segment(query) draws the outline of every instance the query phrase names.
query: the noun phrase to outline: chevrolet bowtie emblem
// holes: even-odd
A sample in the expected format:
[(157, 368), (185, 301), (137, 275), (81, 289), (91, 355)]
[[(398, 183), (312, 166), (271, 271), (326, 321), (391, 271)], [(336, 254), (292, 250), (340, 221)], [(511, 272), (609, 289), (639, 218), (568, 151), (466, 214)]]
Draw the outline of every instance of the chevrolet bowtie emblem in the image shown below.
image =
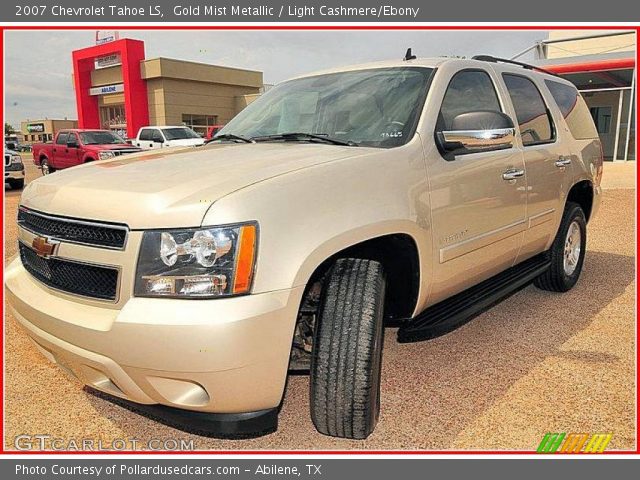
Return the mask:
[(32, 243), (32, 247), (38, 256), (45, 257), (49, 257), (55, 255), (55, 252), (59, 243), (48, 239), (49, 238), (38, 236), (33, 239)]

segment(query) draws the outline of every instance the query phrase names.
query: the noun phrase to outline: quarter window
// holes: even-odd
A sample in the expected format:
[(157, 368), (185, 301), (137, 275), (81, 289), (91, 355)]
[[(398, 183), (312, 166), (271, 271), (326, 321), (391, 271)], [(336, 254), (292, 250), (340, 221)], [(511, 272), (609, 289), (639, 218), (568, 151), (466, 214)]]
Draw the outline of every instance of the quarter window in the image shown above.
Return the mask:
[(493, 83), (489, 75), (485, 71), (475, 70), (464, 70), (454, 75), (449, 84), (443, 100), (438, 120), (438, 131), (450, 130), (453, 119), (460, 114), (478, 111), (502, 111)]
[[(585, 139), (596, 138), (600, 132), (599, 126), (597, 132), (595, 131), (591, 115), (595, 120), (597, 117), (593, 115), (593, 109), (590, 116), (589, 109), (582, 97), (574, 86), (554, 81), (545, 80), (545, 83), (559, 108), (572, 134), (575, 139)], [(610, 106), (609, 108), (609, 123), (610, 121)]]
[(549, 111), (538, 89), (530, 79), (519, 75), (507, 74), (502, 74), (514, 107), (518, 123), (523, 144), (525, 146), (547, 143), (554, 140), (554, 129)]

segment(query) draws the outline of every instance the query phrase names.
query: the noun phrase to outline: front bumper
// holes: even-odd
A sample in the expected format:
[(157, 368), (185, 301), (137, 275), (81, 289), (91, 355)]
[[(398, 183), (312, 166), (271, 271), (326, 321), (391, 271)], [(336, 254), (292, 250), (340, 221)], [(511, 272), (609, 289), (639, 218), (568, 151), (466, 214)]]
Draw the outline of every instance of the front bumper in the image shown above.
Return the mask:
[(26, 170), (23, 169), (19, 170), (5, 170), (4, 176), (5, 182), (11, 180), (24, 180), (25, 176), (25, 171)]
[(286, 379), (292, 336), (304, 287), (225, 299), (197, 300), (129, 298), (123, 306), (89, 304), (52, 290), (35, 280), (23, 267), (19, 259), (15, 259), (6, 269), (5, 280), (8, 304), (15, 318), (46, 357), (82, 383), (106, 393), (137, 404), (161, 405), (200, 412), (229, 413), (258, 412), (275, 408), (280, 404)]

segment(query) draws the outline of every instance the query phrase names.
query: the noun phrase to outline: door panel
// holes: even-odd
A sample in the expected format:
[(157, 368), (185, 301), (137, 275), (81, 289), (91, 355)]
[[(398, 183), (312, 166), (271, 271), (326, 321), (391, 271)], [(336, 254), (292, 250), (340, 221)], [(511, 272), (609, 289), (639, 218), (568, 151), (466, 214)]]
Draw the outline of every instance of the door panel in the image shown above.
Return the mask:
[[(526, 227), (526, 174), (521, 150), (516, 147), (486, 152), (458, 155), (453, 159), (445, 159), (435, 145), (426, 154), (430, 185), (431, 215), (434, 248), (433, 257), (434, 270), (430, 302), (432, 304), (459, 292), (512, 266), (519, 252)], [(493, 71), (474, 67), (455, 72), (444, 90), (435, 130), (441, 131), (450, 129), (456, 115), (477, 111), (499, 111), (505, 113), (504, 104), (495, 86), (498, 79)], [(504, 177), (505, 173), (517, 171), (516, 178)]]
[[(78, 164), (78, 158), (80, 150), (79, 148), (75, 147), (70, 148), (65, 145), (63, 146), (65, 154), (65, 167), (73, 166)], [(72, 133), (73, 134), (69, 134), (67, 142), (75, 140), (76, 144), (79, 145), (79, 140), (76, 134)]]
[(51, 160), (51, 165), (55, 168), (63, 168), (67, 166), (67, 151), (66, 143), (69, 135), (65, 132), (60, 132), (56, 138), (55, 142), (52, 147), (53, 158), (49, 160)]
[(548, 249), (553, 241), (563, 212), (566, 183), (572, 178), (571, 154), (565, 124), (557, 121), (558, 116), (553, 114), (557, 109), (541, 79), (537, 77), (530, 77), (504, 72), (503, 76), (514, 114), (517, 119), (524, 160), (527, 172), (527, 232), (525, 236), (522, 249), (516, 261), (519, 262)]
[(453, 161), (444, 161), (435, 148), (428, 156), (428, 166), (431, 194), (432, 222), (435, 249), (434, 268), (434, 279), (430, 304), (434, 303), (467, 288), (512, 266), (520, 248), (526, 226), (526, 177), (504, 181), (502, 174), (510, 169), (524, 169), (524, 164), (520, 150), (514, 149), (460, 156)]
[(569, 157), (568, 149), (559, 142), (543, 147), (525, 147), (523, 152), (527, 173), (527, 183), (528, 203), (527, 212), (529, 229), (526, 234), (521, 252), (517, 260), (519, 262), (548, 249), (553, 241), (563, 212), (563, 204), (560, 199), (564, 197), (563, 192), (567, 172), (571, 172), (571, 164), (563, 168), (556, 166), (556, 162), (561, 161), (562, 158)]

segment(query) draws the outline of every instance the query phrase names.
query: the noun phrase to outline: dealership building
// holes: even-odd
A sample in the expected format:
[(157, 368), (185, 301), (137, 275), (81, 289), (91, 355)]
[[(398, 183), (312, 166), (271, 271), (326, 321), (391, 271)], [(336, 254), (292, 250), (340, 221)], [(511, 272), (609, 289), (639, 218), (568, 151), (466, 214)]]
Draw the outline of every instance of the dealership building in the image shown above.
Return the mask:
[(144, 41), (124, 38), (77, 50), (72, 52), (74, 84), (79, 128), (100, 128), (113, 130), (128, 138), (136, 137), (139, 127), (150, 125), (188, 125), (200, 134), (205, 134), (209, 126), (225, 124), (247, 105), (261, 94), (263, 87), (263, 72), (164, 58), (145, 59)]
[(591, 33), (576, 31), (552, 30), (547, 40), (543, 40), (514, 56), (514, 60), (533, 50), (538, 65), (567, 79), (576, 85), (587, 103), (602, 141), (605, 160), (622, 161), (636, 160), (636, 127), (635, 123), (636, 101), (636, 39), (635, 32), (623, 31), (595, 31)]
[(39, 119), (37, 120), (29, 120), (21, 122), (20, 135), (20, 143), (26, 144), (30, 144), (38, 142), (42, 142), (51, 141), (59, 130), (78, 127), (78, 123), (76, 120), (60, 119)]

